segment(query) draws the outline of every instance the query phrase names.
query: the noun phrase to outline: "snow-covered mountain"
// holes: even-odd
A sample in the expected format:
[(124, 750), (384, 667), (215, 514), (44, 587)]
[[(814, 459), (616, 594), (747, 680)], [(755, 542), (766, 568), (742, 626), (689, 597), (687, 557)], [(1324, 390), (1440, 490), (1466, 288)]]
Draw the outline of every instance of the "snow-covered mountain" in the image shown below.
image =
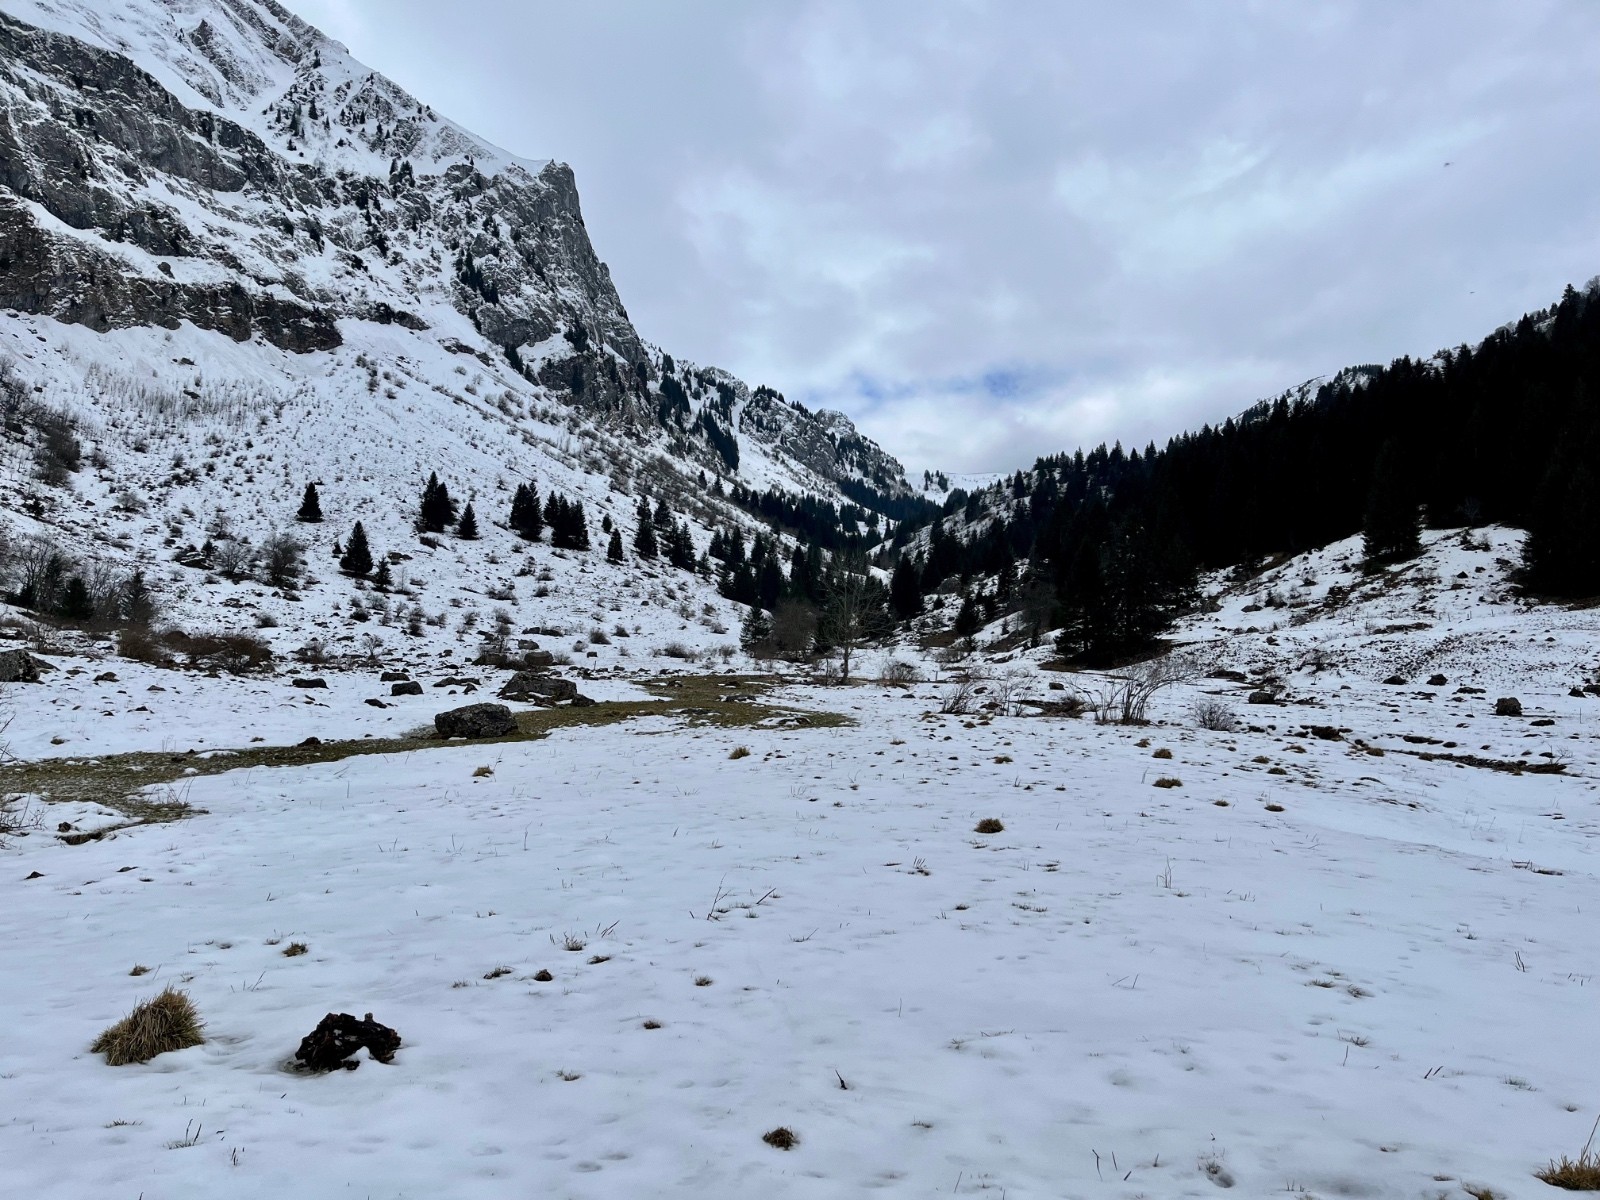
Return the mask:
[[(0, 447), (14, 534), (41, 533), (149, 568), (181, 598), (185, 573), (169, 568), (173, 553), (221, 532), (260, 541), (290, 522), (305, 481), (322, 488), (326, 544), (361, 520), (379, 551), (413, 551), (417, 488), (431, 471), (476, 507), (487, 543), (444, 573), (481, 592), (528, 565), (507, 559), (516, 542), (503, 528), (513, 488), (524, 480), (585, 502), (592, 527), (609, 515), (630, 541), (638, 498), (666, 498), (704, 547), (714, 527), (741, 519), (712, 483), (812, 494), (835, 505), (910, 494), (900, 465), (837, 413), (812, 413), (773, 392), (669, 356), (637, 332), (584, 228), (573, 172), (561, 162), (522, 160), (457, 127), (272, 0), (0, 0), (0, 364), (12, 402), (70, 420), (91, 467), (54, 486), (35, 478), (39, 431), (17, 421)], [(603, 537), (583, 568), (607, 576)]]

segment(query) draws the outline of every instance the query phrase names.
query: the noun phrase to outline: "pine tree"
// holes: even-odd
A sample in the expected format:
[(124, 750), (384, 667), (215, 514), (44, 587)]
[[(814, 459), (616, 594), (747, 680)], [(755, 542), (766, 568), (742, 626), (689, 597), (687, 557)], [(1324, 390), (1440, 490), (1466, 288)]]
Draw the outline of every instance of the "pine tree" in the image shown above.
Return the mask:
[(766, 613), (760, 605), (751, 605), (747, 611), (740, 627), (740, 646), (747, 654), (763, 650), (769, 646), (772, 638), (772, 624)]
[(449, 495), (447, 487), (437, 479), (437, 474), (432, 473), (425, 486), (419, 510), (418, 528), (423, 532), (440, 533), (456, 519), (456, 503)]
[(390, 587), (393, 583), (392, 573), (387, 557), (379, 558), (377, 567), (372, 579), (374, 587), (381, 591)]
[(479, 532), (473, 505), (469, 502), (465, 507), (456, 528), (456, 536), (462, 540), (478, 540)]
[(624, 559), (624, 553), (620, 530), (612, 527), (607, 549), (607, 559), (613, 563), (622, 563)]
[(585, 551), (590, 549), (591, 545), (584, 507), (581, 501), (574, 501), (570, 507), (571, 532), (573, 548)]
[(514, 531), (526, 540), (538, 541), (542, 534), (545, 523), (536, 485), (519, 483), (512, 503), (509, 523)]
[(924, 607), (921, 580), (921, 572), (910, 554), (902, 554), (891, 577), (890, 592), (891, 607), (901, 620), (907, 620), (921, 613)]
[(1363, 551), (1366, 562), (1370, 565), (1399, 562), (1415, 557), (1421, 552), (1421, 519), (1419, 509), (1403, 477), (1400, 456), (1395, 443), (1391, 441), (1384, 445), (1376, 461), (1369, 490), (1363, 532)]
[(365, 576), (373, 570), (373, 561), (368, 542), (362, 523), (356, 522), (347, 542), (344, 553), (340, 561), (340, 567), (344, 572), (358, 577)]
[(982, 626), (982, 622), (979, 610), (972, 596), (968, 594), (963, 600), (954, 622), (954, 631), (960, 638), (972, 638)]
[(324, 520), (320, 505), (320, 499), (314, 483), (308, 482), (305, 488), (301, 505), (296, 515), (298, 521), (308, 523), (320, 523)]
[(639, 521), (633, 544), (635, 553), (642, 560), (655, 560), (659, 553), (659, 547), (654, 528), (648, 517), (648, 511), (644, 510), (644, 518)]
[(95, 614), (95, 608), (85, 583), (81, 576), (75, 574), (66, 580), (59, 604), (59, 613), (66, 620), (76, 622), (86, 622), (92, 619)]
[(146, 628), (153, 622), (156, 610), (154, 597), (147, 583), (142, 569), (136, 569), (122, 588), (120, 599), (120, 612), (125, 623), (136, 628)]

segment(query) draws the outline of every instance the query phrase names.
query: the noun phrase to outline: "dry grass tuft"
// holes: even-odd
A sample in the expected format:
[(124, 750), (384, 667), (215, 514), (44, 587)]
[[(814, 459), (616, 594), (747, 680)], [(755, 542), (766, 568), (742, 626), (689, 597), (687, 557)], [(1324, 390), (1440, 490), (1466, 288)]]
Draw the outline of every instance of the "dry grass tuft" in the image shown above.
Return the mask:
[(1285, 811), (1284, 806), (1276, 803), (1270, 803), (1265, 806), (1265, 811), (1270, 812), (1277, 813)]
[(202, 1023), (188, 995), (169, 986), (155, 997), (136, 1006), (129, 1015), (103, 1032), (91, 1047), (92, 1052), (105, 1053), (107, 1064), (115, 1066), (146, 1062), (160, 1054), (203, 1044)]
[(787, 1127), (779, 1127), (762, 1134), (762, 1140), (771, 1147), (787, 1151), (791, 1149), (799, 1143), (799, 1136)]
[(701, 974), (694, 979), (694, 985), (698, 987), (704, 987), (709, 986), (714, 982), (712, 978)]
[(494, 771), (492, 767), (485, 765), (476, 768), (473, 773), (473, 778), (485, 778), (494, 776)]
[(1535, 1177), (1549, 1185), (1567, 1190), (1580, 1191), (1600, 1191), (1600, 1155), (1594, 1154), (1592, 1148), (1596, 1133), (1600, 1128), (1600, 1117), (1597, 1118), (1588, 1139), (1576, 1160), (1563, 1156), (1559, 1162), (1552, 1160), (1547, 1167), (1535, 1172)]
[(733, 749), (729, 756), (729, 760), (739, 760), (750, 756), (751, 752), (746, 746), (738, 746)]
[(1161, 777), (1154, 781), (1153, 786), (1164, 789), (1177, 788), (1182, 786), (1182, 781), (1174, 777)]
[(282, 950), (283, 957), (296, 957), (304, 955), (308, 953), (309, 947), (306, 943), (300, 942), (293, 942)]
[(538, 982), (551, 982), (554, 978), (553, 974), (547, 969), (542, 969), (534, 975), (533, 979)]
[(1173, 758), (1173, 753), (1170, 748), (1162, 747), (1153, 751), (1152, 758), (1163, 760), (1169, 760)]
[(152, 969), (145, 965), (141, 964), (137, 964), (130, 970), (129, 975), (135, 977), (141, 976), (149, 973)]
[(642, 1023), (642, 1027), (647, 1030), (661, 1029), (662, 1025), (660, 1021), (653, 1019), (647, 1019)]
[(1002, 821), (996, 818), (986, 818), (979, 821), (975, 828), (975, 832), (982, 834), (997, 834), (1003, 832), (1005, 827)]

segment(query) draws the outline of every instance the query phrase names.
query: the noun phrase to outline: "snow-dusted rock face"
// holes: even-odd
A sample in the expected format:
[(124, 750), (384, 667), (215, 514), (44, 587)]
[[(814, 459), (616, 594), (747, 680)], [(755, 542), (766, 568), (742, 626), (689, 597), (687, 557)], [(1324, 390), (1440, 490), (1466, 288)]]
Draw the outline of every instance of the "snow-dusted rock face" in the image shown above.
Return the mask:
[(0, 442), (0, 474), (16, 483), (0, 514), (0, 531), (56, 537), (71, 553), (141, 564), (180, 594), (188, 576), (167, 566), (205, 522), (257, 543), (293, 520), (282, 499), (314, 479), (329, 498), (329, 537), (359, 518), (387, 551), (409, 546), (418, 482), (434, 471), (490, 521), (485, 551), (437, 573), (453, 587), (504, 589), (504, 510), (519, 480), (581, 500), (631, 531), (638, 497), (668, 498), (705, 546), (714, 527), (751, 521), (711, 481), (814, 495), (840, 505), (909, 496), (901, 465), (838, 414), (816, 414), (721, 371), (677, 360), (640, 338), (589, 239), (570, 167), (515, 157), (452, 123), (271, 0), (0, 0), (0, 383), (71, 422), (94, 469), (43, 485), (29, 462), (39, 436), (16, 424)]
[[(667, 424), (655, 392), (663, 357), (642, 342), (586, 233), (573, 172), (563, 163), (519, 159), (456, 126), (271, 0), (10, 0), (0, 14), (0, 306), (94, 329), (192, 325), (302, 353), (338, 348), (347, 317), (424, 332), (440, 324), (440, 309), (467, 322), (471, 349), (507, 361), (525, 380), (606, 422), (637, 428)], [(724, 428), (762, 442), (824, 480), (861, 479), (886, 492), (904, 491), (901, 467), (838, 414), (817, 415), (760, 397), (718, 371)], [(716, 465), (691, 387), (690, 412), (677, 414), (688, 448)]]

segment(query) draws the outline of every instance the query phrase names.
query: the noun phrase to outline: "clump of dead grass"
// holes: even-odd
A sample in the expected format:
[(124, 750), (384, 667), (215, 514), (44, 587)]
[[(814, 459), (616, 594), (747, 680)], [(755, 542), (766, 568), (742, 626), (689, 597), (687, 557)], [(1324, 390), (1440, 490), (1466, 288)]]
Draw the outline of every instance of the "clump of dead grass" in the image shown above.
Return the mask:
[(751, 756), (751, 751), (746, 747), (741, 745), (734, 748), (729, 756), (729, 760), (738, 760)]
[(975, 832), (982, 834), (997, 834), (1003, 832), (1005, 827), (1002, 821), (996, 818), (986, 818), (979, 821), (975, 828)]
[(91, 1046), (92, 1052), (104, 1054), (109, 1065), (116, 1066), (147, 1062), (158, 1055), (199, 1045), (204, 1042), (203, 1023), (187, 994), (169, 986), (156, 996), (139, 1004), (124, 1018), (104, 1031)]
[(293, 957), (302, 956), (308, 953), (309, 947), (305, 942), (293, 942), (282, 951), (283, 956), (288, 957)]
[(1595, 1154), (1592, 1149), (1597, 1130), (1600, 1130), (1600, 1117), (1596, 1118), (1595, 1125), (1576, 1160), (1563, 1155), (1559, 1161), (1553, 1160), (1546, 1167), (1535, 1172), (1535, 1177), (1549, 1185), (1567, 1190), (1580, 1191), (1600, 1191), (1600, 1155)]
[(1154, 781), (1153, 786), (1165, 789), (1177, 788), (1182, 786), (1181, 780), (1174, 777), (1161, 777)]
[(761, 1139), (768, 1145), (781, 1150), (790, 1150), (799, 1143), (799, 1136), (787, 1127), (780, 1126), (763, 1134)]

